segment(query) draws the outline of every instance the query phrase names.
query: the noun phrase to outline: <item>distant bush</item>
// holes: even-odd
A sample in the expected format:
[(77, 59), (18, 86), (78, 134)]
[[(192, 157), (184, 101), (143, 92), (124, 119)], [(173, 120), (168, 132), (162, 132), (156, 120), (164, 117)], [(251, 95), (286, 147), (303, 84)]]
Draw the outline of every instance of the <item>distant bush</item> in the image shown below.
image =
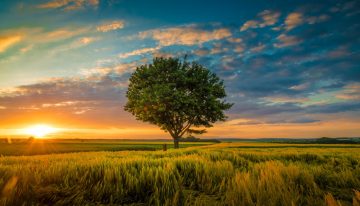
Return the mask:
[(188, 136), (190, 137), (180, 138), (179, 141), (182, 142), (207, 142), (220, 143), (221, 141), (217, 139), (203, 139), (197, 138), (193, 136)]

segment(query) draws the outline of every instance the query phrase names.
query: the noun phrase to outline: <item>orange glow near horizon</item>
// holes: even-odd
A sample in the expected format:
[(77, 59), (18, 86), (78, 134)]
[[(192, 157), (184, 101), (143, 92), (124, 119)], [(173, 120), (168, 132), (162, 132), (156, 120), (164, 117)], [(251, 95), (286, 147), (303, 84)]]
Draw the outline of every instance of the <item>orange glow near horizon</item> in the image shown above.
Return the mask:
[[(197, 137), (204, 138), (271, 138), (275, 137), (280, 138), (314, 138), (326, 136), (327, 137), (340, 137), (345, 136), (350, 137), (354, 137), (358, 136), (359, 122), (337, 118), (339, 119), (303, 124), (282, 124), (284, 123), (275, 124), (238, 125), (238, 122), (245, 122), (250, 120), (242, 119), (229, 120), (223, 123), (217, 123), (213, 128), (209, 128), (207, 133)], [(9, 137), (22, 137), (26, 138), (30, 136), (37, 138), (80, 138), (88, 139), (101, 138), (137, 139), (171, 139), (171, 136), (153, 125), (139, 122), (133, 125), (131, 124), (125, 127), (126, 122), (122, 123), (123, 127), (107, 127), (88, 123), (88, 127), (75, 124), (71, 125), (65, 124), (57, 124), (48, 120), (51, 124), (45, 123), (31, 124), (14, 126), (11, 128), (0, 128), (0, 138)]]
[(49, 125), (43, 124), (36, 124), (38, 125), (34, 125), (27, 128), (23, 129), (21, 133), (22, 133), (33, 136), (33, 137), (38, 138), (43, 138), (48, 135), (54, 133), (55, 133), (59, 130)]

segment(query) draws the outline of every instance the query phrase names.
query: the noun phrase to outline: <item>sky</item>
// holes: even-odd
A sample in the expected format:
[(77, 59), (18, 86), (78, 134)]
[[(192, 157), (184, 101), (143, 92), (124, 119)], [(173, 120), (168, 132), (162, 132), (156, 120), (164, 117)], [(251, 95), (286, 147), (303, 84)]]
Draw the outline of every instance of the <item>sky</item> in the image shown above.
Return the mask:
[(216, 123), (202, 138), (280, 138), (351, 137), (360, 136), (360, 20), (360, 2), (339, 0), (314, 1), (296, 0), (273, 1), (247, 0), (170, 1), (160, 0), (147, 1), (135, 0), (2, 0), (0, 4), (0, 136), (20, 135), (24, 128), (38, 124), (47, 124), (60, 129), (52, 137), (72, 138), (170, 138), (168, 134), (149, 124), (140, 122), (123, 110), (129, 77), (137, 66), (150, 63), (154, 57), (183, 57), (187, 55), (189, 61), (195, 61), (203, 65), (223, 79), (226, 87), (227, 101), (235, 104), (227, 113), (228, 121)]

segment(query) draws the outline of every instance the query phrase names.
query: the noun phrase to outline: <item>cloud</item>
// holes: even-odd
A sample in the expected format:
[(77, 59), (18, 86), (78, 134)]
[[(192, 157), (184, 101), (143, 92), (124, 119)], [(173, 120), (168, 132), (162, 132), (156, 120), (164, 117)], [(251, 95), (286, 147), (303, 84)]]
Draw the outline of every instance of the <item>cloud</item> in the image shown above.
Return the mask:
[(77, 10), (82, 9), (86, 7), (90, 7), (97, 8), (99, 3), (99, 0), (54, 0), (43, 4), (37, 5), (37, 8), (44, 9), (54, 9), (61, 8), (66, 11)]
[[(12, 52), (6, 57), (0, 60), (0, 63), (19, 61), (26, 55), (34, 53), (27, 53), (31, 50), (36, 49), (42, 50), (44, 49), (43, 45), (46, 45), (47, 52), (45, 53), (49, 54), (56, 53), (56, 50), (60, 50), (66, 47), (69, 49), (79, 47), (90, 43), (99, 38), (91, 37), (84, 37), (84, 35), (92, 34), (91, 32), (92, 28), (90, 26), (82, 27), (76, 26), (78, 27), (62, 27), (51, 30), (45, 30), (39, 27), (27, 27), (12, 29), (4, 30), (0, 31), (0, 54), (3, 52), (16, 45), (16, 49)], [(76, 36), (82, 40), (75, 43)], [(60, 42), (62, 44), (53, 44)], [(69, 44), (74, 44), (70, 47)], [(82, 38), (79, 36), (83, 36)]]
[(236, 53), (241, 53), (245, 50), (244, 46), (240, 45), (237, 45), (234, 50)]
[(262, 28), (268, 26), (270, 26), (276, 24), (281, 14), (278, 11), (264, 10), (257, 15), (258, 19), (259, 20), (250, 20), (245, 22), (240, 29), (240, 31), (244, 31), (249, 29), (252, 28)]
[(307, 21), (308, 24), (312, 24), (319, 23), (326, 21), (330, 19), (330, 16), (325, 14), (318, 16), (313, 16), (307, 17), (306, 21)]
[(125, 23), (123, 22), (125, 21), (120, 20), (116, 21), (108, 22), (98, 26), (97, 29), (97, 31), (104, 32), (106, 32), (120, 29), (124, 28)]
[(311, 123), (320, 122), (320, 120), (308, 118), (305, 117), (303, 118), (291, 120), (282, 119), (278, 120), (274, 120), (266, 122), (266, 124), (306, 124)]
[(351, 54), (350, 53), (347, 47), (345, 46), (341, 46), (335, 49), (336, 50), (329, 51), (328, 56), (331, 58), (342, 58), (347, 56)]
[(32, 45), (43, 43), (47, 43), (59, 41), (64, 40), (83, 35), (90, 33), (91, 27), (87, 26), (85, 27), (62, 27), (54, 29), (55, 30), (46, 31), (42, 28), (37, 27), (35, 28), (23, 28), (11, 29), (0, 32), (0, 52), (2, 49), (6, 49), (15, 44), (20, 42), (28, 45), (22, 47), (23, 53), (31, 49)]
[(204, 56), (210, 54), (210, 50), (205, 48), (201, 48), (196, 50), (195, 49), (194, 54), (195, 54), (199, 56)]
[(125, 91), (127, 87), (129, 76), (138, 63), (128, 64), (122, 64), (113, 66), (104, 71), (100, 68), (96, 68), (86, 75), (68, 78), (53, 78), (39, 82), (34, 84), (19, 86), (9, 91), (0, 91), (0, 105), (5, 108), (0, 111), (1, 116), (8, 119), (17, 118), (26, 122), (26, 118), (34, 119), (34, 117), (47, 118), (52, 121), (58, 120), (62, 123), (67, 122), (59, 120), (66, 117), (68, 121), (77, 121), (76, 116), (81, 115), (83, 119), (78, 124), (86, 124), (86, 122), (91, 122), (95, 124), (105, 124), (115, 125), (121, 122), (129, 121), (129, 115), (124, 112), (121, 105), (125, 102)]
[(42, 104), (42, 107), (46, 108), (49, 107), (63, 107), (75, 105), (81, 102), (77, 101), (64, 101), (66, 102), (50, 103), (46, 103)]
[(241, 118), (237, 118), (239, 119), (233, 119), (225, 122), (224, 124), (229, 125), (256, 125), (263, 124), (263, 122), (256, 120)]
[(293, 46), (298, 44), (302, 42), (303, 42), (303, 40), (295, 36), (291, 36), (284, 34), (282, 34), (277, 37), (278, 43), (275, 43), (274, 46), (278, 48)]
[(49, 53), (53, 55), (70, 50), (75, 49), (89, 45), (89, 44), (98, 40), (99, 40), (99, 38), (93, 37), (83, 37), (76, 39), (70, 42), (65, 44), (61, 44), (60, 46), (56, 47), (52, 50)]
[(23, 37), (20, 35), (11, 35), (7, 36), (3, 35), (5, 36), (0, 36), (0, 53), (5, 52), (6, 50), (22, 40)]
[(287, 16), (285, 21), (286, 29), (286, 30), (290, 30), (298, 26), (299, 25), (301, 25), (304, 21), (303, 14), (299, 12), (294, 12), (292, 13), (291, 13)]
[(354, 0), (356, 1), (350, 1), (338, 3), (337, 5), (330, 8), (330, 11), (335, 13), (336, 12), (343, 12), (348, 10), (355, 9), (355, 11), (358, 7), (358, 1)]
[(310, 24), (310, 25), (313, 24), (320, 23), (328, 20), (329, 18), (330, 20), (330, 16), (325, 14), (322, 14), (318, 16), (304, 16), (304, 14), (299, 12), (292, 12), (286, 17), (285, 24), (285, 29), (288, 31), (301, 25), (305, 23)]
[(329, 104), (323, 105), (325, 104), (319, 105), (312, 105), (306, 108), (306, 112), (309, 113), (325, 113), (323, 114), (336, 113), (344, 112), (353, 111), (351, 112), (359, 111), (360, 109), (360, 103), (357, 101), (352, 101), (348, 102), (342, 102)]
[(137, 66), (140, 62), (132, 61), (134, 62), (118, 64), (112, 67), (100, 67), (84, 70), (83, 74), (86, 74), (87, 78), (93, 80), (99, 77), (105, 76), (111, 74), (122, 75), (131, 73), (135, 70)]
[(295, 119), (295, 120), (288, 122), (291, 123), (309, 123), (320, 122), (320, 120), (308, 118), (301, 118), (299, 119)]
[(260, 45), (251, 48), (250, 51), (256, 53), (256, 52), (260, 52), (265, 49), (266, 45), (262, 44), (258, 44)]
[(50, 42), (62, 40), (67, 39), (81, 35), (87, 34), (90, 30), (90, 28), (88, 27), (73, 28), (67, 27), (62, 27), (64, 28), (59, 28), (55, 30), (48, 32), (46, 32), (34, 37), (35, 40), (43, 42)]
[(350, 84), (345, 86), (343, 90), (336, 94), (336, 98), (346, 100), (360, 100), (360, 83), (352, 83)]
[(230, 30), (223, 28), (215, 29), (211, 31), (204, 30), (197, 28), (193, 26), (186, 27), (178, 27), (163, 29), (158, 29), (142, 32), (140, 32), (139, 37), (143, 39), (146, 38), (152, 38), (157, 41), (158, 41), (160, 46), (181, 45), (199, 45), (206, 42), (210, 41), (223, 39), (232, 36)]
[(31, 45), (28, 45), (24, 47), (23, 47), (19, 50), (23, 53), (25, 53), (31, 50), (32, 48), (33, 50), (34, 45), (30, 44)]
[(244, 31), (250, 28), (257, 28), (259, 24), (259, 22), (254, 20), (248, 20), (250, 21), (246, 21), (240, 29), (240, 31)]
[[(227, 46), (221, 43), (216, 43), (215, 42), (214, 47), (211, 48), (210, 53), (211, 54), (217, 54), (228, 51), (228, 50)], [(237, 43), (236, 45), (238, 45)]]
[(240, 38), (236, 38), (230, 37), (232, 38), (228, 38), (227, 40), (232, 43), (241, 43), (243, 40)]
[[(92, 45), (91, 49), (99, 45), (103, 48), (97, 48), (96, 55), (99, 67), (87, 69), (80, 79), (54, 80), (55, 86), (47, 82), (47, 90), (38, 85), (30, 90), (19, 88), (9, 96), (0, 100), (0, 106), (7, 108), (0, 111), (3, 118), (11, 117), (11, 114), (24, 114), (37, 111), (61, 112), (86, 117), (89, 122), (96, 112), (114, 114), (119, 117), (124, 113), (118, 112), (124, 99), (124, 90), (128, 83), (128, 78), (137, 65), (113, 67), (118, 61), (129, 61), (118, 58), (135, 57), (145, 63), (150, 63), (152, 56), (181, 56), (181, 52), (190, 51), (189, 60), (194, 60), (207, 67), (225, 81), (229, 102), (235, 102), (234, 108), (226, 113), (232, 118), (248, 118), (248, 122), (239, 123), (239, 125), (273, 124), (287, 124), (298, 122), (313, 122), (320, 121), (324, 123), (326, 119), (343, 115), (344, 118), (359, 114), (359, 109), (355, 104), (359, 99), (358, 90), (356, 85), (359, 81), (358, 58), (358, 28), (356, 16), (348, 16), (344, 13), (332, 14), (324, 7), (307, 10), (308, 6), (304, 9), (284, 10), (282, 16), (274, 12), (261, 12), (254, 19), (250, 19), (250, 24), (240, 32), (239, 28), (246, 25), (235, 26), (219, 24), (182, 26), (165, 28), (157, 28), (136, 34), (137, 40), (143, 40), (134, 44), (138, 46), (120, 53), (114, 45), (125, 43), (126, 38), (107, 39), (100, 44)], [(6, 33), (7, 36), (21, 35), (22, 39), (8, 48), (16, 47), (20, 50), (28, 45), (33, 45), (37, 49), (53, 47), (69, 47), (69, 45), (86, 46), (97, 40), (96, 36), (104, 35), (99, 27), (109, 25), (107, 31), (111, 32), (113, 21), (93, 26), (83, 27), (77, 25), (48, 30), (43, 29)], [(219, 35), (214, 32), (221, 29), (229, 30)], [(249, 28), (266, 28), (257, 31)], [(294, 13), (299, 13), (298, 17), (290, 16)], [(65, 105), (69, 102), (77, 102), (72, 105)], [(3, 117), (5, 110), (9, 115)], [(276, 31), (270, 30), (276, 27)], [(48, 45), (38, 45), (48, 43)]]
[(258, 14), (258, 16), (262, 18), (263, 21), (262, 22), (259, 26), (262, 27), (274, 25), (278, 20), (280, 16), (280, 12), (267, 10), (264, 10), (264, 11)]
[(303, 103), (309, 101), (309, 99), (304, 97), (285, 96), (270, 96), (268, 97), (264, 97), (264, 100), (273, 103)]
[(119, 58), (127, 58), (131, 56), (141, 55), (144, 54), (157, 51), (161, 48), (159, 45), (158, 47), (154, 47), (146, 48), (138, 49), (130, 52), (118, 54)]
[(308, 88), (309, 88), (309, 83), (307, 82), (299, 85), (297, 85), (291, 86), (290, 89), (298, 91), (304, 90)]
[(97, 38), (91, 37), (82, 37), (84, 38), (80, 38), (79, 41), (80, 43), (85, 45), (88, 44), (89, 44), (97, 40)]
[(252, 125), (267, 125), (278, 124), (276, 125), (285, 124), (306, 124), (311, 123), (320, 122), (320, 120), (309, 118), (303, 117), (305, 118), (293, 119), (284, 119), (268, 120), (258, 121), (260, 120), (242, 119), (236, 119), (226, 122), (227, 125), (245, 126)]

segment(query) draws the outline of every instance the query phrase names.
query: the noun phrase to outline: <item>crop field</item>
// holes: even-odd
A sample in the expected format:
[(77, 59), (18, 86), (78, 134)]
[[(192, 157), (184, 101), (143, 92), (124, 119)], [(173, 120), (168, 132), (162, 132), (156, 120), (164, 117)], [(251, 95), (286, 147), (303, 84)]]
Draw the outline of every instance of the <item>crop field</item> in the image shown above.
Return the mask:
[[(333, 145), (295, 144), (255, 143), (222, 143), (182, 148), (177, 150), (171, 149), (167, 151), (104, 151), (25, 156), (0, 156), (0, 205), (182, 205), (264, 205), (268, 206), (315, 205), (352, 205), (356, 206), (360, 204), (360, 145)], [(2, 144), (0, 150), (4, 150)]]
[[(173, 148), (173, 143), (170, 141), (150, 141), (108, 140), (53, 140), (49, 139), (28, 141), (24, 140), (23, 141), (19, 140), (12, 141), (10, 145), (5, 139), (2, 141), (0, 141), (0, 155), (35, 155), (48, 154), (61, 153), (78, 152), (101, 151), (119, 151), (128, 150), (145, 151), (149, 151), (162, 150), (165, 143), (168, 149)], [(208, 145), (213, 143), (205, 142), (184, 142), (179, 145), (183, 148), (194, 146)]]

